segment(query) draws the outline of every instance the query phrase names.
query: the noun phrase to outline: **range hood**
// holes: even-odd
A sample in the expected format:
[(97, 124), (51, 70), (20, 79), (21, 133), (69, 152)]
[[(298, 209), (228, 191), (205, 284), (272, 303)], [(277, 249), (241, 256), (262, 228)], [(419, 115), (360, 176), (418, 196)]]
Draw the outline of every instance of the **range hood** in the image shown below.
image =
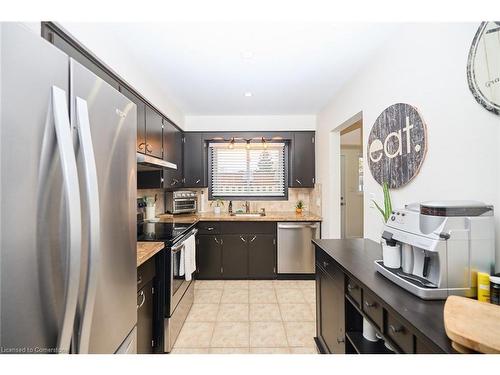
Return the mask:
[(177, 170), (177, 165), (173, 163), (154, 157), (140, 153), (136, 153), (137, 165), (137, 171), (148, 171), (166, 169), (172, 169)]

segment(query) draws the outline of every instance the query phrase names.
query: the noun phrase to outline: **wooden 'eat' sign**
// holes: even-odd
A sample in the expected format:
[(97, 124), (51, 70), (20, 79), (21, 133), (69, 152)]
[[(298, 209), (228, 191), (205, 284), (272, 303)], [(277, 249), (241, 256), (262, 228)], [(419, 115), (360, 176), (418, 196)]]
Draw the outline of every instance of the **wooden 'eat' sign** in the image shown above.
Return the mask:
[(426, 126), (416, 108), (408, 104), (402, 103), (397, 103), (385, 109), (379, 116), (373, 126), (368, 139), (367, 152), (369, 168), (375, 180), (380, 184), (387, 182), (390, 188), (398, 188), (404, 186), (417, 175), (424, 160), (427, 148), (427, 141)]

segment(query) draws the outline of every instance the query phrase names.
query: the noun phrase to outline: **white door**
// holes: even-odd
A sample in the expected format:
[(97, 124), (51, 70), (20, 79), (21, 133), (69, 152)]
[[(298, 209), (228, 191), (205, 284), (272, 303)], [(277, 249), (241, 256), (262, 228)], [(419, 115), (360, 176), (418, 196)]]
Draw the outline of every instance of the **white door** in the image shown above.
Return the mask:
[(346, 238), (346, 212), (345, 214), (346, 207), (345, 186), (346, 182), (345, 169), (345, 155), (341, 155), (341, 196), (340, 200), (341, 216), (341, 238)]

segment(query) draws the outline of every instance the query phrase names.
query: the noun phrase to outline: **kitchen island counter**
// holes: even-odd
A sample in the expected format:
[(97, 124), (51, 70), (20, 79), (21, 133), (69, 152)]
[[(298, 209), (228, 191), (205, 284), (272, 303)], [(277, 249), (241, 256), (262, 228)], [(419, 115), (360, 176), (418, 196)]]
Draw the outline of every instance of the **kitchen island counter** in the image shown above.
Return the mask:
[[(419, 353), (419, 344), (424, 344), (433, 353), (454, 353), (451, 343), (446, 334), (443, 320), (444, 300), (424, 300), (408, 292), (386, 278), (376, 271), (374, 261), (383, 258), (380, 244), (368, 239), (316, 239), (312, 242), (317, 246), (316, 258), (324, 267), (328, 267), (331, 260), (346, 277), (346, 300), (354, 301), (349, 294), (349, 288), (357, 288), (363, 296), (363, 304), (357, 308), (365, 312), (368, 307), (379, 304), (384, 309), (379, 329), (383, 333), (390, 336), (389, 319), (393, 317), (410, 331), (416, 335), (416, 352)], [(372, 299), (369, 301), (365, 300), (365, 296)], [(413, 347), (413, 341), (408, 346)], [(346, 316), (347, 321), (352, 317)], [(349, 285), (352, 281), (354, 286)]]

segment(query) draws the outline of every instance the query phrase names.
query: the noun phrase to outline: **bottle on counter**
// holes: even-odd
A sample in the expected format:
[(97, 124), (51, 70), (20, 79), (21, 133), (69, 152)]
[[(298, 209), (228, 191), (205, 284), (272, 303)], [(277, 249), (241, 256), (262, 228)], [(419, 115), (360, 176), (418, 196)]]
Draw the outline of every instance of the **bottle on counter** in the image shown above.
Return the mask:
[(477, 275), (477, 297), (478, 301), (485, 302), (490, 302), (490, 275), (487, 273), (482, 272), (478, 272)]
[(500, 273), (496, 273), (498, 274), (492, 275), (489, 277), (490, 281), (490, 302), (493, 304), (500, 305)]
[(231, 200), (229, 203), (228, 209), (228, 213), (231, 214), (233, 213), (232, 202)]

